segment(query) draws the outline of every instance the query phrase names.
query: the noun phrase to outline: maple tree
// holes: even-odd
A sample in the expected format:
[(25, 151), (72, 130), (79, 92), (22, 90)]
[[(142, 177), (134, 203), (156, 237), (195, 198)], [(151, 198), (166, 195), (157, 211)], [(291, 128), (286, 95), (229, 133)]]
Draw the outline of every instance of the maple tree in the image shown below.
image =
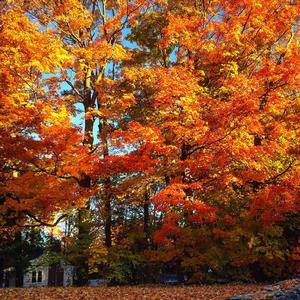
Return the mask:
[[(80, 144), (81, 136), (76, 128), (71, 125), (69, 113), (50, 78), (42, 77), (46, 74), (58, 73), (63, 69), (63, 65), (70, 57), (62, 47), (57, 39), (47, 31), (40, 31), (37, 25), (32, 23), (18, 5), (13, 6), (7, 3), (1, 16), (1, 148), (1, 230), (3, 238), (9, 239), (12, 232), (26, 226), (28, 216), (33, 226), (44, 225), (53, 226), (65, 215), (61, 215), (56, 221), (52, 221), (58, 213), (64, 213), (78, 205), (83, 206), (90, 192), (81, 189), (79, 184), (81, 168), (86, 158), (86, 149)], [(18, 239), (22, 237), (17, 233)]]
[[(30, 1), (14, 0), (2, 4), (0, 50), (1, 72), (0, 99), (1, 165), (0, 200), (1, 232), (7, 236), (25, 226), (54, 226), (71, 214), (76, 215), (77, 232), (73, 236), (73, 256), (77, 269), (77, 284), (87, 284), (89, 269), (107, 265), (112, 279), (122, 281), (129, 267), (133, 278), (136, 268), (144, 268), (149, 257), (152, 264), (171, 264), (181, 282), (188, 273), (190, 282), (198, 282), (207, 276), (210, 269), (216, 277), (245, 267), (244, 276), (280, 276), (289, 264), (289, 272), (297, 271), (299, 267), (299, 147), (298, 143), (300, 58), (298, 29), (300, 5), (297, 1), (273, 0), (266, 5), (262, 0), (232, 1), (196, 1), (166, 0), (146, 1), (70, 0)], [(74, 115), (77, 122), (82, 115), (82, 125), (74, 125)]]
[[(286, 214), (292, 214), (299, 218), (298, 168), (297, 163), (298, 150), (297, 140), (299, 64), (298, 30), (298, 4), (285, 1), (275, 1), (267, 5), (259, 1), (237, 2), (202, 1), (202, 5), (169, 0), (158, 12), (151, 12), (137, 25), (136, 32), (137, 43), (143, 48), (146, 58), (144, 70), (130, 68), (126, 75), (130, 80), (152, 88), (150, 95), (152, 110), (147, 112), (151, 130), (158, 130), (156, 139), (164, 142), (155, 150), (161, 155), (158, 173), (167, 179), (166, 188), (156, 195), (153, 201), (157, 208), (165, 214), (165, 223), (156, 234), (156, 241), (163, 245), (161, 259), (169, 261), (175, 260), (180, 270), (183, 263), (186, 270), (192, 269), (207, 272), (207, 266), (217, 271), (229, 263), (240, 264), (237, 252), (241, 252), (242, 266), (264, 261), (266, 257), (271, 263), (284, 256), (284, 245), (277, 241), (283, 234), (280, 226), (273, 230), (267, 228), (284, 219)], [(155, 26), (156, 31), (149, 47), (146, 30)], [(221, 241), (233, 246), (230, 250), (220, 245)], [(210, 239), (218, 240), (215, 245), (209, 244)]]
[[(67, 160), (73, 155), (78, 155), (84, 162), (84, 151), (79, 144), (80, 136), (70, 124), (70, 118), (64, 105), (51, 85), (47, 85), (47, 79), (42, 78), (42, 73), (59, 72), (62, 62), (69, 57), (56, 43), (53, 38), (53, 47), (49, 47), (50, 36), (45, 32), (40, 32), (18, 8), (9, 9), (1, 15), (1, 129), (1, 200), (5, 205), (1, 211), (1, 216), (10, 219), (10, 209), (13, 218), (7, 222), (12, 224), (13, 220), (26, 215), (38, 221), (34, 214), (40, 214), (42, 224), (43, 215), (46, 223), (52, 214), (71, 206), (70, 198), (76, 200), (83, 196), (77, 188), (74, 180), (68, 180), (71, 176), (68, 169), (73, 164)], [(20, 31), (20, 36), (16, 36), (15, 30)]]

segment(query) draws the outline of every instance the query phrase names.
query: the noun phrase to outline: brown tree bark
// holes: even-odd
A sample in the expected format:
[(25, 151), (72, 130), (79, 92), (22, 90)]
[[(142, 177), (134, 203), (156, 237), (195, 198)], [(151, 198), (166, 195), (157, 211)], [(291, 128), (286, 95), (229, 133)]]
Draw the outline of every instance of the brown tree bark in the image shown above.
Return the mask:
[[(112, 244), (112, 218), (111, 197), (111, 179), (108, 175), (104, 180), (104, 210), (105, 226), (105, 245), (107, 248), (111, 248)], [(103, 158), (107, 157), (109, 155), (108, 140), (108, 134), (107, 121), (104, 117), (99, 123), (99, 130), (102, 147), (102, 150)]]
[(143, 213), (144, 217), (143, 224), (144, 237), (145, 235), (144, 245), (145, 249), (147, 249), (149, 248), (150, 232), (150, 228), (149, 224), (150, 220), (149, 208), (150, 202), (150, 196), (148, 190), (146, 186), (145, 194), (145, 198), (143, 208)]

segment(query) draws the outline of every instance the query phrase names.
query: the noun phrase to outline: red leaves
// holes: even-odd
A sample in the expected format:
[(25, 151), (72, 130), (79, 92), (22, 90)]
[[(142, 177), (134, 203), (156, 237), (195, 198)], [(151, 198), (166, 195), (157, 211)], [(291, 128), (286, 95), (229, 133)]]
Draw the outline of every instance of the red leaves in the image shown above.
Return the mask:
[(235, 221), (234, 217), (233, 217), (229, 215), (225, 215), (223, 219), (225, 223), (226, 222), (228, 224), (235, 224), (236, 221)]
[(213, 228), (212, 232), (213, 232), (216, 238), (217, 239), (226, 237), (227, 233), (222, 230), (218, 228)]
[(158, 230), (154, 235), (154, 239), (156, 243), (167, 245), (170, 243), (169, 237), (174, 237), (178, 234), (180, 233), (180, 228), (178, 225), (178, 221), (179, 223), (181, 216), (177, 213), (173, 213), (171, 212), (166, 215), (164, 220), (164, 224), (161, 229)]
[(265, 173), (256, 171), (249, 171), (245, 170), (240, 172), (241, 174), (241, 176), (244, 181), (244, 182), (255, 181), (262, 182), (265, 178)]
[(152, 171), (155, 164), (155, 160), (151, 159), (147, 150), (143, 152), (141, 148), (140, 151), (122, 155), (109, 155), (102, 159), (98, 159), (94, 167), (96, 174), (104, 177), (111, 175), (117, 175), (121, 173), (143, 172), (148, 173)]
[(185, 193), (183, 189), (187, 186), (186, 185), (180, 184), (174, 184), (170, 185), (165, 189), (159, 192), (152, 200), (156, 208), (160, 211), (167, 211), (173, 206), (177, 207), (181, 207), (184, 205), (185, 201)]
[(285, 219), (284, 215), (289, 212), (293, 212), (297, 211), (297, 201), (295, 201), (299, 195), (298, 191), (289, 189), (283, 186), (270, 186), (262, 190), (253, 196), (253, 201), (250, 207), (249, 214), (254, 215), (259, 214), (262, 220), (266, 226), (270, 226), (276, 222), (281, 221)]

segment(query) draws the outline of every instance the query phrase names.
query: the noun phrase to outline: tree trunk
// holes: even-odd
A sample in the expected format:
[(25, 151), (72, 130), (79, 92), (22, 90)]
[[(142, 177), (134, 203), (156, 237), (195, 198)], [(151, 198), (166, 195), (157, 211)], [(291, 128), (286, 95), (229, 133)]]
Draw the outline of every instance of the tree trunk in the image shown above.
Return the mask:
[(145, 249), (148, 249), (149, 247), (150, 234), (149, 229), (149, 203), (150, 199), (148, 191), (146, 186), (145, 197), (145, 199), (143, 208), (144, 216), (144, 225), (143, 227), (145, 239), (144, 241), (144, 245)]
[[(109, 176), (104, 179), (104, 200), (105, 234), (105, 244), (107, 248), (111, 248), (112, 244), (112, 218), (111, 197), (111, 180)], [(107, 157), (109, 155), (108, 140), (108, 135), (107, 120), (104, 118), (102, 118), (99, 123), (99, 130), (103, 153), (103, 158)]]
[(104, 184), (104, 201), (105, 221), (105, 245), (107, 248), (111, 248), (112, 244), (112, 219), (111, 200), (111, 182), (110, 178), (106, 178)]
[[(77, 222), (78, 230), (77, 252), (76, 254), (77, 258), (77, 262), (76, 277), (77, 277), (76, 284), (79, 286), (83, 286), (88, 284), (88, 265), (89, 251), (91, 243), (91, 235), (90, 237), (91, 227), (90, 205), (89, 201), (88, 201), (85, 207), (79, 209), (78, 212), (78, 224)], [(94, 139), (93, 134), (93, 130), (94, 120), (88, 116), (85, 120), (84, 136), (83, 143), (91, 150), (93, 146)], [(87, 79), (85, 83), (85, 100), (84, 102), (85, 114), (87, 114), (90, 108), (93, 108), (93, 103), (91, 102), (90, 81), (88, 77), (89, 72), (87, 70)], [(82, 173), (79, 179), (79, 185), (84, 188), (91, 188), (91, 179), (87, 174)]]
[(77, 265), (76, 274), (77, 276), (76, 285), (80, 286), (84, 286), (88, 284), (88, 266), (89, 248), (91, 243), (90, 228), (91, 230), (90, 217), (90, 212), (88, 207), (84, 207), (78, 211), (78, 240), (77, 245), (78, 249), (77, 258)]
[[(185, 252), (185, 248), (183, 244), (183, 252), (181, 253), (181, 257), (177, 257), (176, 262), (175, 260), (176, 266), (177, 279), (179, 284), (183, 284), (184, 282), (184, 269), (182, 266), (182, 257), (184, 257), (186, 253)], [(189, 154), (190, 146), (184, 143), (183, 144), (181, 148), (181, 153), (180, 157), (181, 161), (185, 161), (189, 158)], [(182, 183), (186, 184), (190, 182), (190, 171), (189, 169), (185, 169), (182, 173), (181, 175), (182, 179)], [(185, 187), (184, 192), (186, 196), (184, 200), (189, 201), (189, 196), (190, 198), (193, 194), (190, 188), (186, 188)], [(183, 215), (185, 222), (184, 227), (188, 226), (188, 219), (189, 213), (184, 211)], [(176, 243), (175, 246), (176, 248)]]
[(23, 279), (24, 271), (23, 252), (23, 247), (22, 234), (20, 231), (15, 234), (15, 239), (14, 241), (16, 248), (15, 252), (16, 256), (15, 265), (14, 267), (15, 269), (16, 287), (23, 287)]
[(183, 284), (184, 282), (184, 274), (181, 262), (182, 262), (180, 258), (178, 258), (176, 262), (176, 271), (177, 279), (179, 284)]
[[(78, 209), (78, 221), (77, 225), (78, 227), (77, 256), (78, 261), (77, 262), (77, 268), (76, 272), (77, 278), (76, 284), (79, 286), (83, 286), (88, 284), (88, 265), (89, 251), (92, 240), (91, 235), (91, 219), (89, 201), (84, 208)], [(79, 182), (81, 187), (87, 188), (91, 188), (91, 179), (88, 175), (83, 175)]]
[(0, 257), (0, 288), (3, 287), (4, 283), (4, 268), (3, 259), (4, 258)]
[(262, 144), (262, 137), (258, 135), (255, 135), (254, 138), (254, 146), (261, 146)]

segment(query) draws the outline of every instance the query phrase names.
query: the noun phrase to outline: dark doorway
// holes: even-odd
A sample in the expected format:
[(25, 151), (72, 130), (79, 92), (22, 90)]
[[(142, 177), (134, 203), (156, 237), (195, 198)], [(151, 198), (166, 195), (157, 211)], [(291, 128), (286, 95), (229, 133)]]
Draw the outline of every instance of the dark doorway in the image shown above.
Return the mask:
[(10, 272), (6, 271), (5, 273), (4, 286), (5, 287), (9, 287), (10, 285)]
[(64, 269), (59, 266), (55, 265), (49, 267), (48, 278), (48, 286), (63, 286), (64, 276)]

